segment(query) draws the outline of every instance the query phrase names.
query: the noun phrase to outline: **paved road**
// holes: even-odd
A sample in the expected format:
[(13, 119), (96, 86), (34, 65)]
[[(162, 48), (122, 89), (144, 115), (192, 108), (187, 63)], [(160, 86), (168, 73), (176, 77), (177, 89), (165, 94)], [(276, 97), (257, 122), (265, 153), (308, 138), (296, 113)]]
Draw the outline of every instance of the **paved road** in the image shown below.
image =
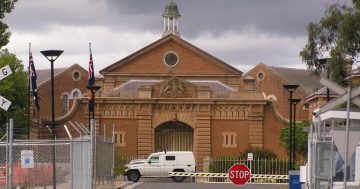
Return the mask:
[(178, 189), (182, 189), (186, 188), (190, 189), (240, 189), (238, 188), (245, 189), (288, 189), (287, 185), (277, 185), (257, 184), (248, 184), (244, 186), (238, 186), (228, 183), (224, 184), (216, 183), (155, 183), (139, 182), (128, 187), (125, 189), (154, 189), (165, 188)]
[(181, 189), (185, 188), (190, 189), (240, 189), (238, 188), (245, 189), (287, 189), (289, 185), (285, 184), (279, 185), (280, 184), (275, 185), (263, 184), (248, 184), (244, 186), (237, 186), (230, 183), (191, 183), (191, 182), (190, 178), (181, 183), (177, 183), (172, 181), (171, 179), (167, 178), (153, 179), (143, 178), (137, 183), (135, 183), (125, 189), (157, 189), (162, 188)]

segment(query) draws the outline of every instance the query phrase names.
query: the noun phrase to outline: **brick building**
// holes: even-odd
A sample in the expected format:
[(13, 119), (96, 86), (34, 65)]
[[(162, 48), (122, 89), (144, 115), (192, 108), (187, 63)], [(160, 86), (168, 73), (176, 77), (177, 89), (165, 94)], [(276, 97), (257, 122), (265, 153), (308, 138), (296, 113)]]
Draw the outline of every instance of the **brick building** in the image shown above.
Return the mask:
[[(255, 89), (263, 94), (264, 98), (268, 100), (269, 104), (273, 109), (279, 120), (284, 122), (288, 122), (289, 112), (289, 93), (284, 89), (283, 85), (292, 84), (298, 84), (299, 88), (293, 93), (293, 99), (302, 99), (296, 106), (296, 120), (311, 120), (313, 110), (326, 103), (326, 88), (319, 83), (320, 77), (324, 77), (322, 73), (320, 76), (315, 75), (312, 71), (304, 69), (299, 69), (280, 67), (270, 66), (260, 63), (246, 73), (243, 77), (250, 76), (256, 78), (255, 85)], [(330, 99), (331, 99), (337, 96), (330, 90)]]
[[(61, 122), (62, 119), (69, 116), (70, 109), (75, 106), (74, 102), (77, 102), (76, 99), (81, 99), (86, 92), (87, 80), (87, 71), (78, 64), (74, 64), (68, 68), (60, 68), (54, 69), (54, 82), (55, 116), (58, 122)], [(37, 126), (31, 128), (31, 132), (32, 138), (37, 138), (50, 137), (51, 135), (49, 129), (45, 127), (51, 125), (49, 123), (51, 119), (51, 85), (50, 70), (37, 70), (37, 75), (38, 91), (39, 99), (40, 111), (38, 111), (32, 107), (31, 109), (31, 113), (34, 118), (34, 122)], [(62, 134), (61, 132), (58, 134)]]
[[(178, 19), (180, 15), (174, 2), (170, 0), (163, 14), (164, 20), (164, 34), (162, 38), (99, 71), (101, 76), (96, 79), (96, 84), (102, 87), (96, 94), (95, 117), (98, 134), (110, 136), (114, 125), (117, 145), (125, 156), (146, 156), (153, 152), (165, 150), (189, 150), (194, 152), (198, 166), (201, 170), (203, 158), (210, 156), (235, 156), (249, 148), (263, 148), (271, 150), (283, 158), (287, 156), (280, 145), (279, 136), (280, 129), (286, 126), (288, 115), (288, 93), (283, 89), (282, 84), (297, 83), (301, 86), (294, 94), (295, 98), (303, 99), (319, 87), (316, 79), (305, 76), (303, 71), (292, 69), (269, 67), (264, 64), (260, 64), (245, 74), (233, 67), (181, 38), (178, 29)], [(64, 135), (61, 126), (68, 121), (78, 122), (88, 126), (88, 98), (82, 95), (86, 90), (87, 81), (86, 70), (75, 65), (62, 71), (55, 77), (56, 101), (56, 123), (60, 135)], [(50, 91), (49, 81), (39, 85), (39, 89), (41, 108), (41, 119), (43, 124), (49, 124), (50, 116)], [(298, 120), (307, 119), (309, 113), (305, 103), (301, 103), (297, 109)]]

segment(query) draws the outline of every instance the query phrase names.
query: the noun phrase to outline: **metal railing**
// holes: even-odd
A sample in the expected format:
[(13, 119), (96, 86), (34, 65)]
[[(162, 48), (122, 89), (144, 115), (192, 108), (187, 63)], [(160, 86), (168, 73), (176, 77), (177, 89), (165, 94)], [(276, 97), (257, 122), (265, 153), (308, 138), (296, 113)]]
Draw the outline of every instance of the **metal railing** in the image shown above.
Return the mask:
[[(264, 158), (265, 159), (258, 158), (254, 158), (252, 162), (244, 158), (234, 157), (219, 157), (215, 158), (205, 158), (203, 162), (204, 162), (204, 173), (221, 173), (226, 174), (231, 167), (233, 165), (237, 163), (242, 163), (246, 165), (251, 171), (251, 175), (259, 175), (251, 178), (249, 182), (254, 183), (288, 183), (288, 177), (284, 177), (288, 175), (288, 166), (289, 164), (287, 159), (277, 158), (270, 159)], [(224, 177), (208, 177), (204, 182), (231, 182), (227, 177), (223, 176)], [(303, 164), (303, 162), (296, 162), (299, 164)]]

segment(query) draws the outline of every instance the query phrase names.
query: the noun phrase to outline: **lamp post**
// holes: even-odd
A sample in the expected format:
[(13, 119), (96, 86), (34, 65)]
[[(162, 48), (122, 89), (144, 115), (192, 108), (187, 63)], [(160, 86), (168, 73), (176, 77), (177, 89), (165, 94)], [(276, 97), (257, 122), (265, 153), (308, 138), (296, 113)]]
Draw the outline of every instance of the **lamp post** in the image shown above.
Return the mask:
[[(54, 67), (53, 65), (55, 61), (63, 52), (62, 50), (45, 50), (43, 51), (39, 51), (50, 61), (51, 65), (51, 95), (52, 113), (52, 140), (55, 140), (56, 138), (55, 118), (55, 111), (54, 92)], [(53, 189), (56, 189), (56, 171), (55, 152), (55, 147), (54, 145), (52, 149), (52, 153), (53, 175)]]
[[(91, 131), (90, 124), (91, 118), (93, 119), (94, 119), (94, 115), (95, 101), (95, 93), (101, 88), (100, 86), (90, 85), (86, 87), (88, 88), (87, 89), (91, 92), (91, 97), (89, 99), (89, 113), (88, 117), (90, 118), (88, 118), (89, 124), (89, 131)], [(90, 116), (91, 114), (91, 117)]]
[(300, 99), (292, 99), (291, 103), (293, 108), (293, 135), (292, 133), (293, 139), (293, 143), (292, 141), (293, 146), (293, 150), (292, 154), (293, 156), (292, 160), (293, 158), (293, 163), (292, 167), (294, 168), (294, 166), (296, 159), (296, 105), (302, 100)]
[(289, 153), (289, 170), (293, 170), (293, 166), (292, 159), (293, 155), (292, 154), (292, 122), (292, 100), (293, 92), (300, 86), (298, 85), (283, 85), (284, 88), (289, 92), (290, 96), (289, 103), (290, 112), (289, 119), (290, 123), (290, 127), (289, 144), (290, 148)]

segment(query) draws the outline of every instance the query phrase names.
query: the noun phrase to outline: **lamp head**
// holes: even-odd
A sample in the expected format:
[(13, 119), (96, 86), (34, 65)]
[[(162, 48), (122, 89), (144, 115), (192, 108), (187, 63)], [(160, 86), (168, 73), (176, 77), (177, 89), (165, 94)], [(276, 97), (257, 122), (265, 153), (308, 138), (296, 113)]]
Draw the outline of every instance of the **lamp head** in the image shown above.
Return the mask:
[(296, 85), (292, 84), (290, 85), (283, 85), (283, 86), (287, 91), (292, 93), (293, 92), (300, 86), (298, 85), (294, 84)]
[(88, 88), (87, 89), (93, 92), (99, 91), (98, 90), (102, 87), (100, 86), (91, 85), (86, 87)]
[(63, 52), (63, 50), (45, 50), (43, 51), (39, 51), (50, 61), (55, 61)]
[(289, 99), (289, 102), (290, 100), (293, 105), (299, 104), (298, 103), (302, 100), (300, 99)]

